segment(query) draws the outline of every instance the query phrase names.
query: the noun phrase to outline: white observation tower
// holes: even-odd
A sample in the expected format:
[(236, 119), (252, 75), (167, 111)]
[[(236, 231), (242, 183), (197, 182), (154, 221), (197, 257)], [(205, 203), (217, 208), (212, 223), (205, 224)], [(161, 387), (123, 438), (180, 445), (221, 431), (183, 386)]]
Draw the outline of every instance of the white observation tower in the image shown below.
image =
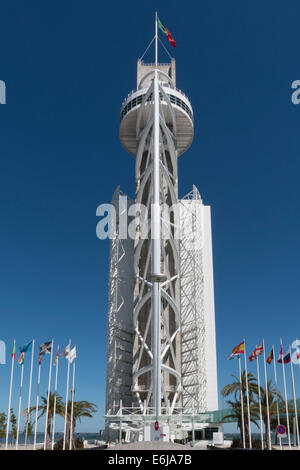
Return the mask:
[(155, 63), (146, 65), (139, 59), (137, 69), (137, 88), (130, 93), (122, 104), (120, 118), (120, 137), (123, 147), (136, 158), (135, 169), (136, 187), (135, 200), (126, 203), (128, 217), (126, 222), (130, 224), (130, 207), (140, 205), (139, 218), (133, 239), (122, 236), (120, 226), (125, 197), (118, 187), (112, 199), (118, 213), (111, 244), (107, 370), (106, 415), (113, 416), (131, 407), (137, 415), (147, 413), (158, 421), (164, 416), (218, 409), (212, 256), (210, 218), (210, 208), (203, 205), (199, 192), (195, 187), (185, 198), (178, 200), (178, 157), (186, 151), (192, 143), (194, 131), (192, 106), (185, 94), (176, 87), (175, 59), (166, 64), (158, 63), (158, 35), (156, 18), (155, 27)]

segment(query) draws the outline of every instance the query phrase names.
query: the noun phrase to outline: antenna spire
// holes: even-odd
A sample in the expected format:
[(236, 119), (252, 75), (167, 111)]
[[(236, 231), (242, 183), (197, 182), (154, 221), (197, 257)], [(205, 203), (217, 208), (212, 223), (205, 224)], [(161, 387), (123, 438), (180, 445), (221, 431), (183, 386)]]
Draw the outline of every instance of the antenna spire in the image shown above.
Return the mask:
[(155, 66), (159, 65), (158, 64), (158, 19), (157, 10), (155, 13)]

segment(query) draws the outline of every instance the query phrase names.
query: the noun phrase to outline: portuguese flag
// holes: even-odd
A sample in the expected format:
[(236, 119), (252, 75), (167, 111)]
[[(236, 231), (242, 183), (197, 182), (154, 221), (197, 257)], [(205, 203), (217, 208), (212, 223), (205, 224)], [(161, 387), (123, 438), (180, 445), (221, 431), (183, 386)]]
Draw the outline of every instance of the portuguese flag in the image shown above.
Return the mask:
[(12, 360), (15, 360), (16, 356), (16, 349), (15, 344), (14, 342), (13, 349), (11, 355)]
[(158, 19), (158, 25), (160, 29), (167, 37), (169, 41), (172, 45), (174, 47), (176, 47), (176, 45), (175, 41), (172, 36), (170, 32), (163, 24), (159, 18)]

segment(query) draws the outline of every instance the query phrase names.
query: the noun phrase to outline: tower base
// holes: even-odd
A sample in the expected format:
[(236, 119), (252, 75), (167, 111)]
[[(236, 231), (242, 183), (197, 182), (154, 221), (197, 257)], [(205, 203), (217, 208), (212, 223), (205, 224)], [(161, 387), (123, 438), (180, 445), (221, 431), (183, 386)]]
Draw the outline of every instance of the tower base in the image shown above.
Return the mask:
[(154, 424), (150, 424), (152, 425), (146, 425), (144, 428), (144, 441), (158, 441), (169, 442), (169, 426), (167, 425), (160, 425), (158, 429), (159, 430), (155, 430)]

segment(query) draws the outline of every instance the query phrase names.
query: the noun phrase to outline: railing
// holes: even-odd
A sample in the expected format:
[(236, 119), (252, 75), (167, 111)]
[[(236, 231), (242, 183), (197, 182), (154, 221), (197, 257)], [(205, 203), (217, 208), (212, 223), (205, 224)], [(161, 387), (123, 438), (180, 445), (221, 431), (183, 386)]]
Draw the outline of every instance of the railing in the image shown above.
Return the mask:
[[(121, 107), (121, 111), (123, 107), (128, 100), (128, 98), (138, 91), (142, 91), (144, 89), (138, 90), (139, 89), (134, 89), (129, 93), (123, 101)], [(181, 90), (177, 88), (174, 89), (179, 93), (184, 96), (191, 106), (191, 103), (187, 95)]]
[(146, 63), (142, 61), (141, 60), (141, 64), (144, 66), (152, 66), (156, 67), (157, 66), (170, 66), (171, 64), (171, 62), (167, 63), (157, 63), (159, 64), (151, 63)]
[[(202, 412), (198, 409), (192, 410), (191, 408), (190, 412), (183, 412), (183, 407), (175, 407), (171, 415), (169, 407), (162, 407), (161, 412), (162, 414), (157, 418), (163, 422), (170, 421), (174, 423), (179, 422), (183, 424), (194, 422), (210, 424), (213, 423), (220, 423), (224, 422), (228, 423), (232, 422), (236, 422), (236, 418), (233, 415), (231, 408), (213, 411)], [(134, 421), (138, 421), (143, 420), (153, 422), (157, 419), (155, 408), (151, 407), (147, 407), (145, 411), (137, 407), (121, 407), (113, 414), (108, 414), (104, 416), (109, 421), (113, 421), (115, 422), (119, 420)]]
[[(123, 103), (121, 108), (120, 115), (120, 120), (121, 122), (128, 112), (135, 108), (142, 103), (142, 99), (145, 93), (141, 94), (131, 100), (128, 99), (137, 91), (132, 91)], [(181, 99), (175, 94), (167, 93), (167, 95), (170, 99), (171, 103), (181, 108), (188, 114), (191, 119), (193, 119), (193, 115), (192, 108), (190, 102), (186, 96), (178, 89), (176, 89), (177, 92), (183, 95), (187, 102), (188, 102), (189, 106), (187, 105), (185, 101)], [(151, 94), (147, 101), (151, 101)], [(160, 92), (162, 102), (164, 99)]]

